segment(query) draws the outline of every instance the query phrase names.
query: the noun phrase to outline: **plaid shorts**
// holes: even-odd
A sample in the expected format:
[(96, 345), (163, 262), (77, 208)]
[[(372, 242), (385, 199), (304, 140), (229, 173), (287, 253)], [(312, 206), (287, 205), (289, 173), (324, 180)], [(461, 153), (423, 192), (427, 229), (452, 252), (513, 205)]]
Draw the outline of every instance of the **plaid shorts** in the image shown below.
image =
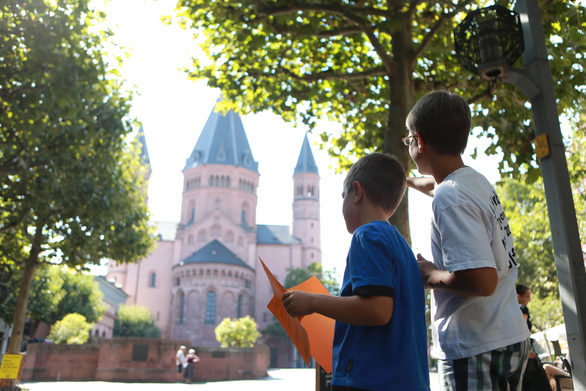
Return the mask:
[(525, 369), (530, 348), (530, 339), (527, 340), (514, 344), (470, 357), (453, 360), (438, 360), (438, 366), (442, 391), (522, 391), (522, 380)]

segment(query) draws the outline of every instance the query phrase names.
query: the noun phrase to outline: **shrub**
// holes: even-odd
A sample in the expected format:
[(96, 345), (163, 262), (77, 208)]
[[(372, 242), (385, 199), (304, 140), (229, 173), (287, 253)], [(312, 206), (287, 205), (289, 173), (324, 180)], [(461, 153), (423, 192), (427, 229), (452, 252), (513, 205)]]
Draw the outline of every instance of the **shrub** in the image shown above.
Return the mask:
[(89, 338), (89, 331), (93, 328), (93, 324), (87, 322), (85, 316), (75, 313), (67, 314), (62, 320), (56, 322), (52, 327), (48, 338), (57, 344), (65, 343), (68, 344), (84, 344)]
[(236, 320), (232, 320), (228, 318), (223, 319), (221, 323), (215, 329), (216, 338), (220, 343), (222, 347), (236, 347), (240, 348), (253, 346), (259, 336), (255, 321), (249, 316), (247, 316)]
[(115, 337), (119, 337), (123, 336), (128, 337), (140, 337), (157, 338), (162, 334), (156, 325), (149, 309), (145, 307), (133, 305), (134, 306), (121, 305), (117, 311), (117, 317), (115, 320), (113, 334)]

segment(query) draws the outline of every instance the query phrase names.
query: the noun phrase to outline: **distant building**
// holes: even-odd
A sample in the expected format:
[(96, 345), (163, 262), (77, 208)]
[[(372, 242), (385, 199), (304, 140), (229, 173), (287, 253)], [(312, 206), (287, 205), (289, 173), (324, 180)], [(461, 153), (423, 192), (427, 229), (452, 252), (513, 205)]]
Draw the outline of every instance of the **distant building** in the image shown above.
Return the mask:
[(112, 281), (108, 281), (105, 276), (95, 276), (94, 281), (98, 284), (99, 288), (103, 295), (103, 299), (104, 303), (107, 307), (105, 312), (100, 320), (95, 323), (93, 328), (90, 333), (91, 337), (111, 338), (113, 337), (114, 321), (116, 317), (116, 311), (121, 304), (125, 304), (128, 296), (125, 292)]
[[(190, 340), (196, 346), (218, 346), (214, 331), (221, 319), (253, 316), (260, 331), (274, 323), (274, 318), (266, 306), (272, 297), (272, 290), (259, 262), (259, 256), (267, 263), (277, 278), (283, 283), (289, 268), (306, 268), (314, 262), (321, 263), (319, 199), (320, 181), (317, 167), (307, 137), (303, 139), (297, 164), (290, 163), (293, 173), (292, 191), (294, 195), (292, 226), (260, 225), (256, 224), (257, 190), (259, 178), (258, 164), (254, 159), (240, 117), (232, 111), (224, 115), (212, 111), (183, 170), (184, 181), (180, 223), (157, 223), (159, 235), (157, 246), (145, 259), (135, 264), (109, 264), (107, 277), (116, 281), (128, 296), (127, 303), (149, 307), (164, 337)], [(291, 360), (275, 359), (285, 354), (283, 347), (288, 345), (281, 343), (271, 347), (273, 362), (289, 363), (281, 366), (291, 365)], [(146, 145), (143, 137), (143, 156), (148, 164)]]

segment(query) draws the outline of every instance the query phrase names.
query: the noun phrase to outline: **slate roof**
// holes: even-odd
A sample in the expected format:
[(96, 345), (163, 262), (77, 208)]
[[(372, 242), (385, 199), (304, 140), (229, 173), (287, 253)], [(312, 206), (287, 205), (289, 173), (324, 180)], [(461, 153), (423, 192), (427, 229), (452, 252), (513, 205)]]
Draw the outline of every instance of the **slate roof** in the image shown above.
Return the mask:
[(253, 269), (220, 242), (215, 239), (182, 261), (183, 264), (202, 263), (214, 263), (227, 264), (245, 267)]
[(146, 140), (143, 128), (141, 125), (136, 137), (141, 147), (141, 159), (144, 164), (150, 165), (150, 161), (148, 151)]
[(258, 173), (258, 163), (254, 160), (242, 122), (239, 115), (231, 110), (224, 115), (219, 112), (215, 112), (215, 106), (204, 127), (190, 156), (186, 161), (185, 169), (204, 164), (215, 164), (234, 165), (243, 167)]
[(294, 174), (306, 172), (318, 174), (318, 169), (306, 134), (304, 138), (299, 157), (294, 172)]
[(301, 240), (294, 236), (290, 234), (288, 226), (266, 225), (257, 225), (257, 244), (279, 244), (284, 245), (297, 244), (301, 244)]

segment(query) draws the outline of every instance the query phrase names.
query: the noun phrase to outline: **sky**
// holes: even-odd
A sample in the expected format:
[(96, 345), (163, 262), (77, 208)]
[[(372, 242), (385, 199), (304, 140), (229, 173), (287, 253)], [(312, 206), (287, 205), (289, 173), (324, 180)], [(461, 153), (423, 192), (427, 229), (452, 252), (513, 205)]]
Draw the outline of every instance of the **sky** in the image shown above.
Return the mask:
[[(118, 71), (135, 90), (130, 114), (143, 125), (150, 158), (152, 173), (149, 186), (149, 207), (154, 221), (179, 221), (183, 180), (182, 170), (221, 91), (207, 87), (204, 81), (190, 81), (181, 69), (190, 65), (192, 57), (202, 55), (192, 31), (183, 30), (175, 25), (165, 25), (160, 21), (161, 15), (173, 15), (176, 0), (135, 0), (111, 1), (95, 0), (91, 3), (107, 13), (106, 25), (114, 32), (113, 40), (127, 52), (127, 57)], [(292, 177), (306, 129), (292, 127), (270, 112), (241, 117), (255, 159), (258, 163), (260, 175), (258, 191), (257, 224), (292, 225), (293, 182)], [(322, 262), (325, 270), (336, 269), (340, 282), (351, 237), (346, 229), (341, 211), (343, 174), (335, 174), (335, 161), (319, 148), (317, 134), (322, 131), (335, 132), (340, 128), (334, 123), (323, 121), (318, 123), (315, 134), (308, 134), (321, 179), (320, 186), (320, 203)], [(413, 251), (431, 259), (430, 244), (431, 198), (413, 191), (408, 193), (410, 208), (410, 219)], [(472, 137), (464, 157), (464, 162), (485, 174), (493, 184), (498, 178), (498, 157), (479, 157), (473, 161), (468, 157), (474, 145), (482, 147), (483, 143)]]

